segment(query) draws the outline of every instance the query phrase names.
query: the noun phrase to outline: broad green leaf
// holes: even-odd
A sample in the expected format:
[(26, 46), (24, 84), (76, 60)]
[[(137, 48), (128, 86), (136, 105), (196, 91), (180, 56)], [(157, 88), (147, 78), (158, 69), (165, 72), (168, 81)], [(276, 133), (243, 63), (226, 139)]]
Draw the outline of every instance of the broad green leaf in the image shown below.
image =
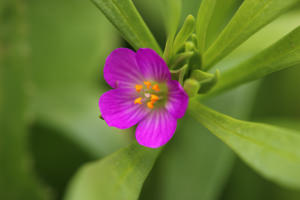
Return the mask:
[(150, 48), (154, 50), (160, 54), (162, 53), (160, 48), (158, 44), (147, 26), (133, 4), (132, 0), (92, 0), (94, 3), (104, 14), (111, 22), (121, 33), (123, 36), (136, 50), (140, 48)]
[[(265, 179), (258, 174), (252, 169), (248, 166), (239, 160), (236, 163), (226, 187), (224, 197), (222, 194), (222, 199), (227, 200), (254, 200), (252, 199), (259, 200), (271, 199), (274, 200), (298, 200), (300, 197), (300, 190), (292, 190), (288, 188), (281, 187)], [(268, 118), (257, 119), (260, 121), (258, 122), (268, 123), (284, 127), (289, 128), (300, 131), (300, 119), (287, 118), (277, 117), (270, 117)], [(254, 110), (258, 109), (254, 105)], [(251, 190), (248, 188), (251, 187)]]
[(300, 25), (299, 27), (268, 48), (264, 50), (255, 56), (249, 59), (237, 66), (223, 73), (220, 78), (216, 86), (208, 95), (215, 94), (254, 80), (261, 78), (271, 73), (293, 66), (300, 63)]
[(216, 63), (226, 56), (233, 50), (246, 40), (253, 34), (265, 25), (270, 22), (279, 15), (299, 3), (299, 0), (284, 0), (286, 1), (278, 0), (249, 0), (244, 2), (229, 23), (222, 32), (216, 40), (204, 54), (203, 57), (203, 65), (205, 69), (209, 69), (211, 67)]
[(97, 162), (87, 164), (80, 169), (72, 181), (65, 197), (65, 200), (83, 200), (81, 199), (96, 200), (102, 199), (109, 200), (134, 200), (138, 199), (142, 186), (156, 159), (161, 149), (152, 149), (141, 146), (135, 142), (129, 146), (118, 151)]
[(208, 108), (196, 101), (190, 101), (189, 110), (192, 115), (201, 123), (237, 153), (242, 159), (265, 177), (282, 185), (293, 188), (300, 188), (300, 174), (299, 170), (300, 166), (300, 135), (298, 132), (265, 124), (241, 121), (219, 113)]
[(198, 43), (198, 48), (201, 54), (204, 50), (205, 50), (206, 46), (207, 35), (208, 29), (209, 24), (213, 15), (214, 9), (216, 4), (216, 0), (203, 0), (201, 3), (197, 16), (196, 25), (196, 31)]
[[(99, 119), (100, 112), (98, 106), (98, 101), (101, 94), (107, 90), (103, 77), (103, 71), (104, 61), (107, 55), (120, 44), (116, 31), (103, 16), (99, 16), (99, 12), (97, 8), (89, 2), (81, 1), (73, 1), (71, 7), (69, 0), (32, 0), (29, 4), (28, 9), (30, 25), (30, 36), (32, 72), (33, 81), (31, 87), (32, 98), (30, 100), (32, 112), (34, 113), (34, 122), (46, 126), (57, 131), (82, 148), (95, 158), (111, 153), (123, 146), (127, 145), (129, 140), (128, 135), (119, 135), (121, 131), (108, 127), (104, 121)], [(54, 8), (50, 13), (48, 12), (49, 8)]]
[(36, 179), (33, 172), (31, 156), (28, 151), (28, 139), (27, 130), (28, 122), (27, 95), (25, 91), (29, 81), (27, 76), (28, 66), (28, 47), (27, 39), (28, 33), (25, 27), (27, 27), (27, 18), (26, 5), (25, 1), (11, 0), (6, 0), (0, 2), (0, 25), (1, 29), (0, 34), (0, 164), (0, 199), (5, 199), (14, 200), (25, 199), (38, 200), (45, 199), (46, 195)]
[(216, 3), (213, 14), (209, 23), (208, 29), (207, 30), (205, 46), (206, 46), (205, 50), (212, 44), (220, 33), (228, 23), (234, 14), (241, 4), (242, 4), (243, 0), (217, 0)]

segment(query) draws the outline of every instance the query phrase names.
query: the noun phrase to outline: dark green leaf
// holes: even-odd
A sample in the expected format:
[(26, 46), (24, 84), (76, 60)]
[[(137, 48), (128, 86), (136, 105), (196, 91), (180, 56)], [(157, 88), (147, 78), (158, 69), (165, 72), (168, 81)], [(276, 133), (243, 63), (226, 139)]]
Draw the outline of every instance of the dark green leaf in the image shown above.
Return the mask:
[(147, 26), (133, 4), (132, 0), (92, 0), (94, 3), (104, 14), (111, 22), (121, 33), (123, 36), (136, 50), (140, 48), (150, 48), (154, 50), (161, 55), (161, 50), (155, 39)]
[[(91, 155), (97, 158), (112, 152), (127, 144), (129, 139), (127, 134), (120, 135), (120, 130), (108, 127), (106, 123), (98, 118), (100, 114), (98, 106), (98, 101), (102, 93), (107, 90), (103, 78), (103, 67), (106, 56), (115, 48), (120, 44), (115, 30), (104, 17), (99, 16), (99, 12), (93, 4), (83, 1), (73, 1), (71, 7), (68, 0), (31, 0), (28, 9), (30, 17), (30, 40), (32, 55), (32, 72), (33, 84), (31, 88), (32, 96), (31, 103), (32, 109), (35, 115), (36, 123), (40, 123), (58, 131), (70, 140), (81, 147)], [(48, 12), (49, 8), (54, 8), (50, 13)]]
[(270, 22), (279, 15), (299, 3), (299, 0), (284, 0), (286, 1), (278, 0), (253, 0), (249, 1), (245, 1), (241, 6), (235, 15), (216, 40), (204, 54), (203, 61), (203, 65), (205, 69), (209, 68), (226, 56), (233, 50), (246, 40), (253, 34), (265, 25)]
[(189, 110), (194, 117), (214, 134), (235, 151), (242, 159), (265, 177), (282, 185), (294, 188), (300, 188), (300, 175), (299, 171), (300, 165), (300, 133), (290, 130), (273, 126), (257, 123), (247, 122), (235, 119), (219, 113), (208, 108), (194, 100), (190, 101)]
[(27, 19), (26, 4), (24, 1), (12, 0), (6, 0), (0, 2), (0, 25), (1, 29), (0, 36), (0, 164), (0, 199), (18, 200), (23, 199), (38, 200), (45, 199), (46, 195), (37, 181), (32, 168), (32, 161), (28, 151), (28, 140), (27, 129), (28, 123), (27, 96), (26, 91), (28, 84), (28, 59), (28, 33), (26, 28), (28, 24)]
[(66, 195), (65, 200), (83, 200), (81, 199), (96, 200), (102, 199), (109, 200), (134, 200), (138, 199), (142, 186), (152, 167), (161, 149), (152, 149), (143, 147), (136, 143), (134, 143), (129, 146), (114, 153), (100, 161), (88, 164), (82, 167), (75, 176), (71, 183)]

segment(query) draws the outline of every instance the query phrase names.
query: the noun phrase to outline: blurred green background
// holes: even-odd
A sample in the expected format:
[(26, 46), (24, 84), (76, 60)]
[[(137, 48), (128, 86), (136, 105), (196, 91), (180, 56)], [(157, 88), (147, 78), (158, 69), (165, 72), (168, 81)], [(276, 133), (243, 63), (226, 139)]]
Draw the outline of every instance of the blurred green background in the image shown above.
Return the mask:
[[(132, 137), (131, 130), (119, 130), (110, 128), (99, 118), (98, 99), (109, 87), (104, 83), (102, 70), (106, 58), (113, 49), (120, 47), (130, 47), (113, 27), (89, 0), (1, 0), (0, 7), (0, 200), (62, 199), (68, 183), (78, 168), (87, 162), (99, 159), (129, 144)], [(166, 147), (158, 159), (143, 188), (140, 200), (173, 200), (192, 199), (215, 200), (219, 199), (230, 200), (263, 200), (267, 199), (282, 200), (293, 200), (300, 199), (300, 192), (280, 187), (264, 179), (238, 159), (232, 151), (188, 115), (180, 123), (175, 136)], [(271, 75), (262, 80), (242, 86), (207, 102), (211, 107), (237, 118), (264, 122), (300, 130), (300, 95), (298, 87), (300, 83), (300, 67), (296, 66)], [(258, 32), (216, 66), (222, 70), (229, 68), (253, 55), (274, 42), (300, 24), (300, 8), (295, 8), (277, 19)], [(162, 47), (165, 42), (164, 26), (159, 1), (133, 0), (138, 9)], [(242, 1), (238, 1), (233, 7), (219, 7), (214, 25), (210, 23), (208, 40), (210, 44), (230, 19)], [(197, 0), (183, 1), (182, 21), (187, 14), (196, 14), (201, 1)]]

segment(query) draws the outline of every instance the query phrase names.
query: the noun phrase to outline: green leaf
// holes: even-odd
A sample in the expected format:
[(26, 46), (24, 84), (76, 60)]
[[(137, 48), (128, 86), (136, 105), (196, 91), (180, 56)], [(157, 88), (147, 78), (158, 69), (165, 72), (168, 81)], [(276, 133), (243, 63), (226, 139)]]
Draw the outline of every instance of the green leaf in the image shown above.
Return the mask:
[(158, 44), (152, 34), (135, 7), (132, 0), (92, 0), (94, 4), (98, 7), (111, 22), (121, 33), (123, 36), (136, 50), (140, 48), (150, 48), (156, 51), (157, 53), (162, 54), (161, 50)]
[(206, 46), (207, 35), (208, 29), (209, 24), (213, 15), (214, 9), (216, 4), (216, 0), (203, 0), (201, 3), (198, 13), (197, 17), (196, 26), (196, 31), (198, 43), (198, 48), (201, 54), (204, 50), (205, 50)]
[(173, 53), (173, 44), (174, 40), (178, 27), (181, 15), (181, 11), (182, 1), (180, 0), (163, 0), (162, 12), (164, 17), (165, 24), (167, 35), (167, 40), (163, 56), (168, 65), (172, 57)]
[(0, 25), (1, 29), (0, 36), (0, 164), (0, 199), (8, 199), (13, 200), (26, 199), (37, 200), (46, 199), (46, 194), (36, 179), (32, 166), (32, 161), (28, 149), (28, 134), (27, 136), (28, 116), (27, 97), (26, 90), (29, 82), (27, 74), (28, 68), (28, 43), (27, 20), (28, 18), (26, 10), (27, 5), (24, 1), (12, 0), (6, 0), (0, 2)]
[(66, 195), (65, 200), (83, 200), (81, 199), (96, 200), (102, 199), (109, 200), (134, 200), (138, 199), (142, 186), (152, 167), (161, 149), (152, 149), (141, 146), (137, 143), (133, 143), (128, 147), (122, 149), (97, 162), (88, 164), (82, 167), (75, 176), (71, 183)]
[(249, 1), (244, 1), (244, 2), (239, 9), (232, 19), (222, 32), (217, 39), (204, 54), (203, 59), (203, 65), (205, 69), (209, 69), (211, 67), (216, 63), (226, 56), (233, 50), (246, 40), (253, 34), (261, 28), (270, 22), (279, 15), (299, 3), (299, 0), (284, 0), (286, 1), (278, 0), (253, 0)]
[(162, 0), (162, 4), (163, 4), (162, 8), (162, 12), (164, 15), (164, 19), (167, 33), (168, 37), (170, 37), (174, 39), (174, 37), (177, 31), (181, 16), (181, 14), (182, 0)]
[(140, 200), (181, 200), (185, 199), (192, 200), (214, 200), (219, 196), (226, 182), (231, 170), (235, 156), (229, 148), (211, 134), (194, 119), (190, 115), (186, 115), (180, 122), (178, 129), (170, 142), (164, 149), (156, 163), (145, 185)]
[[(232, 165), (235, 157), (232, 151), (221, 141), (209, 132), (205, 127), (201, 126), (197, 120), (187, 113), (184, 118), (178, 121), (178, 127), (174, 136), (164, 149), (156, 163), (149, 177), (146, 182), (140, 200), (181, 200), (185, 199), (198, 200), (214, 200), (218, 199), (224, 189), (227, 188), (228, 177), (231, 173)], [(213, 99), (209, 99), (209, 105), (226, 113), (243, 118), (248, 118), (252, 104), (252, 100), (256, 93), (252, 90), (256, 89), (248, 86), (247, 88), (233, 90), (229, 94), (220, 95)]]
[(201, 87), (199, 91), (199, 93), (205, 93), (212, 89), (218, 82), (220, 77), (220, 71), (217, 69), (212, 78), (204, 81), (202, 82), (201, 83)]
[(235, 151), (242, 159), (265, 177), (282, 185), (294, 188), (300, 188), (300, 175), (299, 171), (300, 165), (300, 134), (294, 131), (269, 125), (238, 120), (219, 113), (208, 108), (196, 101), (190, 101), (189, 110), (194, 117), (214, 134)]
[(208, 95), (216, 94), (229, 89), (240, 85), (263, 77), (269, 74), (295, 65), (300, 63), (300, 25), (299, 27), (268, 48), (264, 50), (255, 56), (249, 59), (237, 66), (223, 73), (220, 78), (216, 86)]
[(185, 65), (179, 69), (175, 70), (170, 70), (171, 74), (173, 80), (178, 80), (178, 81), (182, 86), (184, 78), (184, 77), (186, 73), (188, 65), (187, 64)]
[(195, 20), (193, 16), (192, 15), (188, 15), (182, 27), (176, 37), (174, 41), (173, 48), (174, 53), (176, 53), (180, 48), (184, 46), (185, 41), (190, 37), (194, 30), (195, 26)]
[[(28, 8), (30, 27), (30, 42), (32, 54), (31, 58), (32, 68), (32, 75), (33, 81), (30, 89), (32, 96), (30, 100), (32, 111), (34, 115), (35, 123), (44, 125), (48, 127), (52, 130), (56, 130), (69, 140), (78, 145), (94, 158), (98, 158), (115, 151), (121, 147), (126, 146), (129, 140), (128, 134), (117, 134), (122, 131), (108, 127), (106, 123), (98, 118), (100, 112), (97, 103), (102, 93), (108, 89), (104, 86), (103, 73), (104, 60), (108, 54), (115, 48), (119, 46), (119, 38), (114, 28), (103, 16), (99, 16), (99, 11), (93, 4), (83, 1), (73, 1), (71, 7), (69, 0), (39, 0), (37, 1), (30, 1)], [(49, 14), (44, 14), (48, 12), (49, 8), (56, 8)]]
[(209, 23), (208, 30), (207, 30), (205, 46), (206, 46), (205, 50), (214, 42), (217, 37), (228, 23), (231, 19), (241, 4), (242, 4), (243, 0), (217, 0), (216, 3), (213, 14)]

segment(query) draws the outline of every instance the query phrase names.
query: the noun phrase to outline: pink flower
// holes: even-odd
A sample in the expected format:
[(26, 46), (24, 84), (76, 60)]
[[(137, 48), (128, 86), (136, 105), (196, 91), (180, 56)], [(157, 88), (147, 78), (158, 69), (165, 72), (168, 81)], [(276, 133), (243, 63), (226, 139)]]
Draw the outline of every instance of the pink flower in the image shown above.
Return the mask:
[(147, 147), (156, 148), (165, 144), (171, 139), (175, 132), (177, 124), (177, 119), (183, 117), (187, 108), (189, 98), (177, 80), (171, 80), (170, 72), (165, 62), (156, 52), (151, 49), (139, 49), (136, 53), (130, 49), (120, 48), (113, 51), (107, 58), (104, 69), (104, 77), (106, 81), (113, 89), (103, 94), (99, 101), (99, 105), (102, 116), (108, 125), (122, 129), (126, 129), (137, 124), (136, 133), (136, 138), (139, 144)]

